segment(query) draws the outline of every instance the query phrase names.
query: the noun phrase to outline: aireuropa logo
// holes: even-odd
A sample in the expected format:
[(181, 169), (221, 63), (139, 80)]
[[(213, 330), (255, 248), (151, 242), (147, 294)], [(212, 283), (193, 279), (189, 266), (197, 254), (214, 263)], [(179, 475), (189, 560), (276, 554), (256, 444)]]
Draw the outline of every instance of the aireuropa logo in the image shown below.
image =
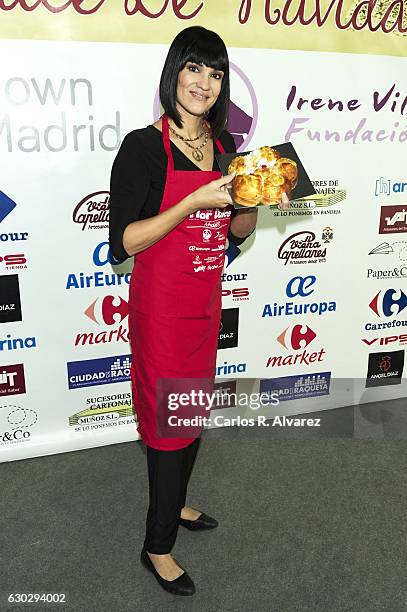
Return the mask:
[[(227, 124), (227, 128), (233, 137), (238, 151), (245, 149), (246, 150), (255, 132), (258, 118), (258, 103), (254, 88), (249, 78), (241, 68), (232, 62), (230, 62), (230, 76), (232, 96), (229, 106), (229, 114)], [(159, 91), (157, 88), (153, 106), (153, 113), (155, 122), (160, 117), (161, 113), (159, 95)]]
[(4, 193), (5, 192), (0, 191), (0, 222), (4, 220), (16, 206), (16, 203), (8, 196)]
[(91, 386), (121, 382), (126, 382), (130, 380), (130, 372), (131, 354), (111, 357), (70, 362), (67, 363), (68, 379), (68, 385), (69, 389), (73, 389)]
[[(97, 271), (89, 274), (83, 272), (75, 273), (69, 273), (66, 282), (66, 289), (84, 289), (100, 287), (113, 287), (130, 285), (131, 272), (121, 273), (112, 272), (110, 273), (105, 273), (102, 271)], [(109, 246), (109, 242), (105, 241), (98, 244), (95, 248), (92, 255), (92, 260), (94, 265), (99, 268), (109, 265), (117, 266), (126, 262), (121, 262), (115, 259), (111, 253)]]
[(30, 428), (36, 424), (38, 419), (38, 415), (36, 411), (31, 409), (25, 408), (18, 405), (11, 404), (0, 406), (0, 445), (24, 443), (30, 441), (31, 435)]
[(330, 389), (331, 372), (321, 372), (312, 374), (291, 376), (268, 379), (260, 379), (260, 385), (259, 392), (267, 393), (271, 396), (277, 394), (279, 401), (287, 401), (329, 395)]
[(401, 233), (407, 232), (407, 204), (402, 205), (386, 205), (381, 207), (381, 210), (379, 226), (379, 234)]
[(386, 179), (383, 177), (379, 177), (381, 178), (376, 179), (375, 186), (375, 196), (389, 195), (392, 193), (402, 193), (407, 192), (407, 182), (393, 181), (390, 179)]
[[(274, 317), (313, 314), (320, 316), (326, 312), (336, 312), (336, 301), (327, 301), (301, 302), (297, 303), (293, 301), (288, 301), (281, 304), (277, 302), (265, 304), (263, 308), (262, 317)], [(292, 277), (287, 284), (286, 289), (286, 296), (292, 298), (305, 298), (310, 296), (315, 290), (313, 287), (316, 282), (316, 276), (313, 275), (303, 276), (298, 276)]]
[(72, 216), (73, 222), (80, 225), (82, 230), (89, 229), (107, 229), (109, 220), (109, 207), (110, 195), (109, 191), (104, 190), (100, 191), (94, 192), (86, 196), (76, 205)]
[(75, 346), (82, 345), (81, 346), (122, 341), (126, 343), (129, 341), (128, 330), (121, 324), (128, 315), (128, 304), (124, 299), (119, 296), (108, 295), (103, 298), (97, 298), (83, 313), (88, 317), (98, 326), (102, 324), (110, 327), (118, 324), (118, 328), (114, 329), (86, 332), (81, 332), (77, 334), (74, 342)]

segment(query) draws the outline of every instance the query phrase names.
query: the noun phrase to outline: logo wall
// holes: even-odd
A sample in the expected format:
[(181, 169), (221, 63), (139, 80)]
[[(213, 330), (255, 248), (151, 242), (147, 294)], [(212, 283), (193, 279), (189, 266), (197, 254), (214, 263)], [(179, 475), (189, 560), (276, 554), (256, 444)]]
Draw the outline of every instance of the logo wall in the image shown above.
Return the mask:
[(97, 298), (85, 309), (84, 314), (98, 326), (104, 325), (109, 326), (119, 325), (116, 329), (102, 330), (95, 332), (82, 332), (77, 334), (74, 342), (75, 346), (81, 345), (81, 346), (97, 344), (104, 344), (112, 342), (123, 342), (127, 343), (129, 339), (128, 330), (121, 323), (125, 320), (128, 315), (128, 302), (119, 296), (108, 295), (103, 298)]
[(19, 281), (17, 274), (12, 274), (10, 275), (4, 275), (0, 276), (0, 323), (22, 321)]
[(400, 384), (404, 366), (404, 350), (397, 350), (399, 351), (385, 352), (378, 352), (369, 354), (368, 367), (366, 382), (366, 387), (371, 387), (389, 385)]

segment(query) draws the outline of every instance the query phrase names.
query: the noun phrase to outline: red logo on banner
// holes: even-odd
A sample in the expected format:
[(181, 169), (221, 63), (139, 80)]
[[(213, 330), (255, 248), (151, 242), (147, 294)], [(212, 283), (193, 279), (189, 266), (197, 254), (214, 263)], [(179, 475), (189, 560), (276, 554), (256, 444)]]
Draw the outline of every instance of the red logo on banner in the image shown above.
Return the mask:
[(107, 325), (113, 325), (117, 323), (121, 323), (128, 315), (128, 304), (124, 299), (119, 296), (107, 295), (103, 299), (97, 298), (84, 312), (86, 316), (87, 316), (98, 325), (102, 322)]
[(316, 333), (308, 326), (303, 326), (299, 324), (287, 328), (277, 337), (277, 341), (283, 346), (288, 349), (299, 350), (308, 346), (316, 337)]
[(387, 205), (381, 207), (381, 212), (379, 228), (379, 233), (384, 234), (404, 232), (407, 232), (407, 204), (405, 205)]
[(26, 392), (24, 372), (24, 368), (23, 364), (16, 364), (12, 365), (0, 366), (0, 396), (22, 394)]

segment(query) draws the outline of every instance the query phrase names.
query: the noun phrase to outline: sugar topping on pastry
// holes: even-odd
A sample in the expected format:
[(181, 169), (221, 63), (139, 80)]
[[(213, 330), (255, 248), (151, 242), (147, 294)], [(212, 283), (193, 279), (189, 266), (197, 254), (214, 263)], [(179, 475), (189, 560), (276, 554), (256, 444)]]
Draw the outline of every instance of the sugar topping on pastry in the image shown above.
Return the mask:
[(232, 194), (235, 202), (244, 206), (255, 206), (260, 203), (267, 204), (275, 204), (279, 202), (283, 191), (289, 196), (297, 184), (298, 172), (296, 162), (288, 158), (283, 158), (277, 150), (267, 146), (263, 146), (245, 155), (235, 157), (229, 166), (228, 173), (236, 172), (236, 176), (232, 184)]

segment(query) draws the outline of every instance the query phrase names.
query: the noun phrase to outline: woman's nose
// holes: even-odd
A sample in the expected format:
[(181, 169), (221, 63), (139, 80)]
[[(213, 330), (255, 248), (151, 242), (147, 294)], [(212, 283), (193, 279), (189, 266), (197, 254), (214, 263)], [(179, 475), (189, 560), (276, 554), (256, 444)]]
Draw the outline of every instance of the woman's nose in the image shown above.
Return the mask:
[(209, 88), (209, 79), (210, 79), (209, 75), (204, 74), (200, 74), (196, 84), (204, 90), (208, 90)]

